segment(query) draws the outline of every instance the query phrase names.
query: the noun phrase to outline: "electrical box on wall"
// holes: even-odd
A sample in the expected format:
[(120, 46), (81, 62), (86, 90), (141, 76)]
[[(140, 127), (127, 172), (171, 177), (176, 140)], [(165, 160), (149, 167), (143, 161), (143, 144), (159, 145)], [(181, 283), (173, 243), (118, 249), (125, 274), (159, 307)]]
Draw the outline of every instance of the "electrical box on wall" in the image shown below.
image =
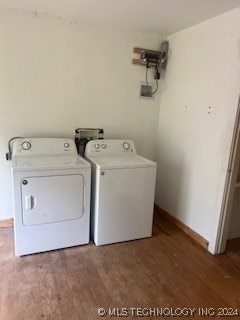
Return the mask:
[[(140, 55), (140, 59), (133, 59), (132, 62), (133, 64), (138, 65), (145, 66), (146, 68), (145, 79), (145, 84), (141, 83), (140, 92), (140, 98), (150, 99), (154, 99), (155, 94), (157, 93), (159, 88), (158, 81), (160, 79), (162, 70), (165, 70), (167, 65), (168, 59), (168, 55), (169, 45), (168, 41), (162, 41), (160, 51), (151, 50), (137, 47), (133, 48), (133, 52), (138, 54)], [(152, 67), (154, 67), (154, 78), (156, 81), (155, 89), (153, 91), (153, 85), (151, 85), (148, 81), (148, 70)]]
[(153, 100), (154, 99), (153, 88), (153, 84), (151, 83), (145, 84), (147, 83), (143, 82), (140, 85), (140, 96), (139, 96), (140, 98)]

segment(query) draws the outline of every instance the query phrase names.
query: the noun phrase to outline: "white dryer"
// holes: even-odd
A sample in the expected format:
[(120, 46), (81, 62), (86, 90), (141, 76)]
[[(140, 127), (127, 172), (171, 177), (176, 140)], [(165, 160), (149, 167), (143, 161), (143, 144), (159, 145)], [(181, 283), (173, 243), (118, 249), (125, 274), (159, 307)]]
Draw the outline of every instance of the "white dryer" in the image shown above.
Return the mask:
[(85, 244), (89, 243), (90, 215), (90, 184), (91, 166), (87, 161), (78, 155), (74, 141), (70, 139), (50, 138), (28, 138), (26, 139), (16, 139), (13, 144), (12, 165), (12, 173), (14, 213), (15, 254), (18, 256), (73, 246)]
[(91, 206), (91, 230), (92, 236), (96, 245), (102, 245), (131, 240), (148, 237), (152, 235), (153, 210), (154, 202), (156, 171), (156, 163), (137, 155), (135, 147), (133, 142), (129, 140), (92, 140), (86, 145), (85, 155), (86, 159), (92, 164), (92, 183)]

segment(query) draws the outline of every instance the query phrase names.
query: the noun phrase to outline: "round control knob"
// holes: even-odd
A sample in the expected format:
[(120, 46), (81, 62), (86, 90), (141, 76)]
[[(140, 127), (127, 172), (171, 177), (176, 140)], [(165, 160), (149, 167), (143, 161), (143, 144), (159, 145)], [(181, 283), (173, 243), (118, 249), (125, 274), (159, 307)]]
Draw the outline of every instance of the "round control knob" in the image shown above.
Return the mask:
[(103, 144), (101, 145), (103, 149), (106, 149), (107, 145), (105, 144)]
[(69, 143), (64, 143), (64, 147), (67, 148), (69, 148), (70, 144), (69, 146)]
[(123, 143), (123, 147), (125, 150), (129, 150), (130, 146), (131, 145), (127, 142), (125, 142)]
[(28, 141), (24, 141), (21, 145), (24, 150), (29, 150), (31, 147), (31, 143)]
[(96, 144), (95, 147), (95, 149), (99, 149), (100, 145), (99, 147), (99, 144)]

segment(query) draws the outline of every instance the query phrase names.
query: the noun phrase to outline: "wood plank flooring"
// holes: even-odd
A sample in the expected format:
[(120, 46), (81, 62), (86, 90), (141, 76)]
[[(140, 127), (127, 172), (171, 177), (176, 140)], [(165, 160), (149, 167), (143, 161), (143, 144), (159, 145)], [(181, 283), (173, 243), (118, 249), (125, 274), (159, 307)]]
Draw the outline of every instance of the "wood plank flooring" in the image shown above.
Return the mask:
[[(151, 238), (105, 246), (97, 247), (93, 244), (22, 257), (14, 257), (13, 228), (0, 229), (0, 320), (73, 320), (102, 319), (97, 315), (98, 308), (143, 308), (199, 308), (210, 307), (216, 309), (222, 307), (240, 309), (240, 241), (236, 244), (229, 244), (227, 253), (219, 256), (213, 256), (206, 251), (176, 227), (172, 225), (167, 221), (155, 215), (153, 234)], [(159, 317), (159, 319), (178, 319), (172, 316), (167, 317)], [(194, 318), (204, 318), (195, 314)], [(127, 318), (135, 318), (130, 314)], [(153, 316), (147, 319), (157, 319)], [(108, 316), (103, 319), (113, 318)]]

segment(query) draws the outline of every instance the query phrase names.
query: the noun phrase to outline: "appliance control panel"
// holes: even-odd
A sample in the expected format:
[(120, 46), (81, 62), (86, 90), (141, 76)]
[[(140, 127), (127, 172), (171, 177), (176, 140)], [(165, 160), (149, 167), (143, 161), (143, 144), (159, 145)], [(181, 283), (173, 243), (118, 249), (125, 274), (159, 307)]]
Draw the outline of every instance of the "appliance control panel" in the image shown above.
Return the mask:
[(132, 140), (108, 139), (110, 140), (92, 140), (87, 143), (85, 151), (85, 156), (90, 157), (88, 156), (101, 155), (115, 155), (132, 154), (136, 154), (136, 149), (134, 144)]
[(75, 142), (71, 139), (53, 138), (26, 138), (20, 139), (21, 138), (14, 140), (13, 144), (12, 153), (13, 156), (25, 156), (48, 155), (69, 155), (67, 154), (73, 155), (77, 154)]

